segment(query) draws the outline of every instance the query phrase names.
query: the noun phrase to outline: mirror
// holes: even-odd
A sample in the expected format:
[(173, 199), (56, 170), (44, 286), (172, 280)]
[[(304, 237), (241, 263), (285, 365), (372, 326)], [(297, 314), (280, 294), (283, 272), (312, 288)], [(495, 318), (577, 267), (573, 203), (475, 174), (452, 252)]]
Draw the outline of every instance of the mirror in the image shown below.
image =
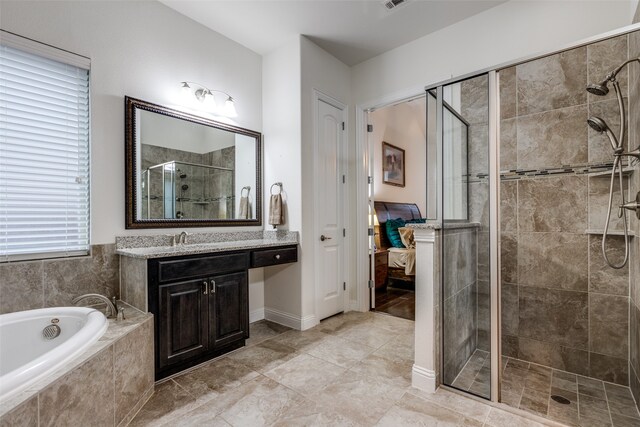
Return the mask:
[(229, 226), (258, 226), (262, 225), (261, 168), (261, 133), (233, 126), (125, 96), (126, 192), (126, 229), (146, 228)]

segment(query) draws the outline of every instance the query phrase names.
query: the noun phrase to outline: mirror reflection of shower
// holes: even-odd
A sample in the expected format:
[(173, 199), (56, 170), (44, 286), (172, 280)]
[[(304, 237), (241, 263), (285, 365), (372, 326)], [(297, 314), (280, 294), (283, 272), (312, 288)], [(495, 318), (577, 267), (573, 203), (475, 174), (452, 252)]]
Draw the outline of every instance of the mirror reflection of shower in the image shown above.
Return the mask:
[[(597, 132), (606, 134), (613, 149), (614, 160), (611, 175), (607, 213), (602, 240), (602, 255), (607, 264), (614, 269), (621, 269), (627, 264), (629, 257), (629, 234), (627, 222), (626, 210), (636, 211), (636, 216), (640, 219), (640, 192), (634, 201), (626, 202), (623, 183), (623, 158), (631, 158), (640, 161), (640, 147), (625, 153), (623, 144), (625, 135), (626, 113), (619, 83), (616, 77), (625, 66), (633, 62), (640, 62), (640, 58), (635, 58), (626, 61), (605, 76), (603, 80), (597, 83), (588, 85), (586, 89), (589, 93), (598, 96), (606, 96), (609, 92), (609, 83), (613, 85), (617, 97), (620, 116), (620, 130), (618, 138), (613, 132), (604, 119), (594, 116), (588, 118), (587, 122), (589, 126)], [(617, 176), (619, 183), (621, 202), (618, 208), (618, 217), (622, 219), (624, 233), (625, 249), (623, 262), (616, 264), (609, 259), (606, 249), (606, 242), (609, 232), (610, 219), (613, 206), (614, 188)]]

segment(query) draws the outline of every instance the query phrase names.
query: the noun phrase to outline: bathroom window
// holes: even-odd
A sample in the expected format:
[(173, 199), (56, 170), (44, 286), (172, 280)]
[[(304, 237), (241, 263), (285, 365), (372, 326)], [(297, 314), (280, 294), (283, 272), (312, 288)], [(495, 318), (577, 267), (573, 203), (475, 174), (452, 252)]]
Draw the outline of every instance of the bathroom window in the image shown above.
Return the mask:
[(0, 36), (0, 262), (84, 255), (89, 253), (89, 64), (89, 59), (1, 31)]

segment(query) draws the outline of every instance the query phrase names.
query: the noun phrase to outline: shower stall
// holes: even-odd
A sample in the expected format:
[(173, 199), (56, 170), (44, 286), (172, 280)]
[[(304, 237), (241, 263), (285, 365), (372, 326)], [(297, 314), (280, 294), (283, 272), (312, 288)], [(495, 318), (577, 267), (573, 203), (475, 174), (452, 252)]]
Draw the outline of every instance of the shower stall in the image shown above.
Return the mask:
[(427, 198), (429, 218), (436, 220), (434, 259), (439, 283), (435, 293), (438, 366), (437, 383), (555, 420), (575, 425), (640, 425), (640, 228), (640, 152), (640, 31), (621, 31), (617, 35), (480, 74), (427, 88), (428, 176), (437, 176), (438, 186), (429, 186)]

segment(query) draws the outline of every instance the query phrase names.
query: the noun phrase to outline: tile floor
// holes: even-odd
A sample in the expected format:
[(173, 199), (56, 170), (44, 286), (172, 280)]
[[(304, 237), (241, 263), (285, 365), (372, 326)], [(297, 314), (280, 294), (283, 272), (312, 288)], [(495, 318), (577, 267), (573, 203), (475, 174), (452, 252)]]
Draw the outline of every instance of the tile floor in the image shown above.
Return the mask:
[(132, 422), (131, 426), (262, 426), (404, 426), (411, 425), (434, 426), (543, 426), (541, 424), (446, 390), (440, 390), (432, 395), (409, 387), (413, 355), (413, 322), (383, 314), (350, 312), (327, 319), (313, 329), (301, 332), (263, 321), (251, 325), (251, 338), (248, 346), (157, 385), (153, 396)]
[(415, 292), (411, 290), (407, 290), (388, 286), (383, 290), (376, 290), (375, 295), (375, 311), (386, 313), (396, 317), (399, 317), (410, 320), (415, 320)]
[[(515, 359), (503, 357), (502, 401), (510, 406), (572, 426), (596, 426), (600, 427), (611, 426), (615, 427), (640, 426), (640, 415), (634, 401), (629, 388)], [(452, 385), (485, 396), (489, 393), (490, 373), (488, 352), (476, 350)], [(571, 402), (567, 404), (557, 403), (551, 395), (561, 396)]]

